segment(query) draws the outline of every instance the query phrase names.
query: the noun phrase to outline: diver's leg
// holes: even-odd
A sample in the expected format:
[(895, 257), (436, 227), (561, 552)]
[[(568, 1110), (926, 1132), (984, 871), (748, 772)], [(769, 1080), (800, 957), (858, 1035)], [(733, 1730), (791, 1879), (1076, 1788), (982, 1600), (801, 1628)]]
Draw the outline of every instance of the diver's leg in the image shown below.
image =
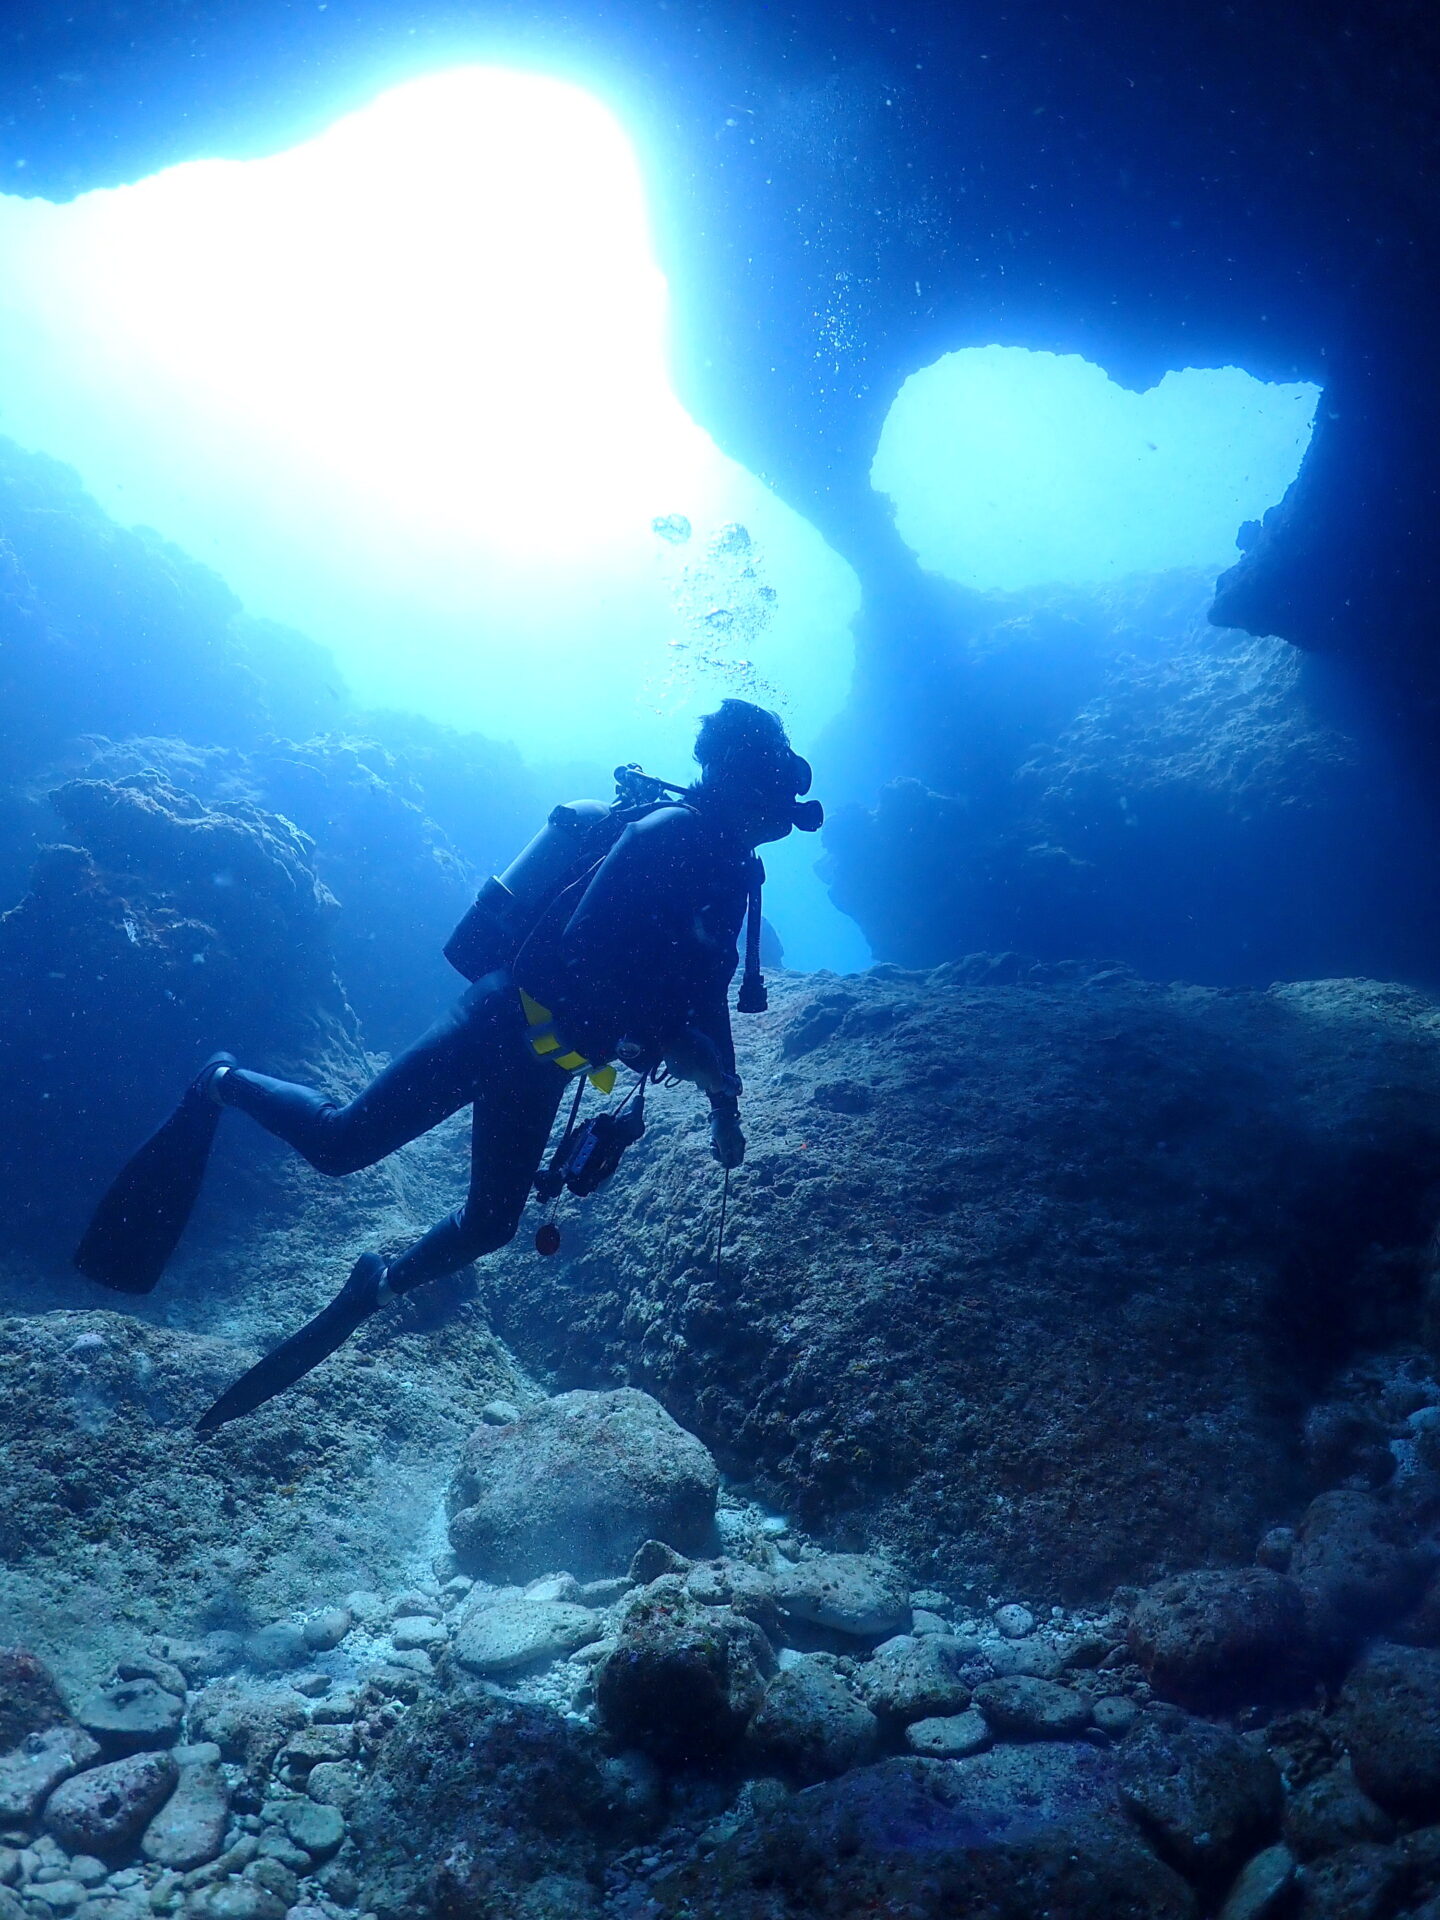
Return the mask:
[(430, 1129), (471, 1101), (485, 1071), (494, 1003), (515, 998), (507, 976), (490, 976), (476, 984), (412, 1046), (393, 1060), (354, 1100), (340, 1105), (316, 1090), (235, 1066), (212, 1082), (213, 1097), (222, 1105), (236, 1108), (297, 1149), (319, 1172), (338, 1176), (366, 1168)]
[(546, 1149), (560, 1099), (571, 1083), (551, 1062), (537, 1058), (525, 1043), (516, 1020), (514, 1033), (507, 1033), (491, 1077), (479, 1085), (473, 1113), (471, 1182), (465, 1203), (392, 1261), (386, 1277), (390, 1290), (397, 1294), (464, 1266), (512, 1240)]

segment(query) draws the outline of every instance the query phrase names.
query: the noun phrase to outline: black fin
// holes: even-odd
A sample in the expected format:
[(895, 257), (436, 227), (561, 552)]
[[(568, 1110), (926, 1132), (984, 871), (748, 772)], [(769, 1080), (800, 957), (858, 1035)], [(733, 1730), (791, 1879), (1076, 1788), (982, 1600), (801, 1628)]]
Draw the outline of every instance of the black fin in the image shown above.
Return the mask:
[[(199, 1194), (221, 1112), (208, 1095), (208, 1069), (187, 1091), (177, 1108), (128, 1161), (100, 1202), (74, 1255), (74, 1265), (84, 1276), (114, 1290), (134, 1294), (149, 1293), (157, 1283), (175, 1249)], [(226, 1054), (207, 1064), (234, 1064)]]
[(377, 1253), (361, 1255), (340, 1293), (319, 1314), (239, 1378), (211, 1406), (196, 1425), (199, 1432), (209, 1433), (231, 1420), (251, 1412), (298, 1381), (342, 1345), (381, 1303), (380, 1290), (388, 1265)]

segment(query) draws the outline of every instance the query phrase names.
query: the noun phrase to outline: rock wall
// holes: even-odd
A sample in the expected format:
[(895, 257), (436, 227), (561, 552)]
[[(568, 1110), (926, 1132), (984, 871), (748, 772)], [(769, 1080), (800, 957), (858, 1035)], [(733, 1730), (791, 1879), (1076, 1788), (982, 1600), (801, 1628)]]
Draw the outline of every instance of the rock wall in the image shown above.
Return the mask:
[(1143, 576), (1091, 593), (1053, 589), (989, 598), (957, 625), (947, 664), (936, 670), (927, 714), (889, 759), (857, 736), (837, 756), (842, 771), (865, 760), (881, 786), (874, 804), (836, 808), (825, 830), (824, 873), (837, 906), (857, 917), (877, 957), (909, 966), (932, 965), (976, 951), (1015, 949), (1054, 961), (1085, 953), (1108, 954), (1149, 976), (1237, 986), (1351, 973), (1435, 985), (1440, 931), (1432, 905), (1440, 847), (1423, 783), (1345, 676), (1279, 642), (1215, 630), (1205, 619), (1207, 584), (1198, 573)]
[(539, 1260), (522, 1241), (485, 1274), (497, 1326), (522, 1358), (565, 1386), (612, 1381), (644, 1386), (779, 1508), (839, 1543), (888, 1541), (915, 1573), (972, 1594), (1007, 1589), (1073, 1601), (1178, 1565), (1245, 1559), (1262, 1527), (1302, 1505), (1309, 1482), (1301, 1420), (1332, 1372), (1368, 1343), (1418, 1338), (1420, 1277), (1440, 1134), (1440, 1016), (1432, 1002), (1399, 989), (1347, 981), (1250, 993), (1147, 985), (1116, 969), (1028, 967), (1011, 956), (917, 975), (881, 967), (852, 980), (785, 979), (769, 1023), (740, 1022), (750, 1155), (734, 1182), (726, 1246), (717, 1270), (714, 1243), (719, 1177), (707, 1158), (699, 1104), (682, 1093), (654, 1097), (652, 1129), (612, 1187), (562, 1220), (569, 1258)]
[(140, 1138), (164, 1116), (206, 1056), (224, 1044), (257, 1063), (357, 1086), (368, 1074), (356, 1023), (335, 977), (327, 936), (335, 902), (315, 876), (311, 842), (288, 821), (239, 801), (210, 808), (157, 773), (117, 781), (74, 781), (51, 796), (71, 842), (42, 851), (25, 897), (0, 919), (0, 1170), (9, 1240), (60, 1256), (76, 1240), (86, 1207)]

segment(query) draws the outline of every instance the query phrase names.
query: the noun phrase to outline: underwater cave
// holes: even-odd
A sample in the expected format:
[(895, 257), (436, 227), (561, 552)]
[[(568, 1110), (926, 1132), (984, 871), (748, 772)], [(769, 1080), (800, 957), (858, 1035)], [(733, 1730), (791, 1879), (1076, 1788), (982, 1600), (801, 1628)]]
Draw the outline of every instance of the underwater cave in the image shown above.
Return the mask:
[(0, 1920), (853, 1920), (854, 1915), (1431, 1920), (1440, 1908), (1440, 985), (1434, 175), (1440, 28), (1416, 0), (1298, 12), (1287, 3), (834, 7), (473, 0), (166, 0), (139, 13), (36, 3), (0, 29), (0, 1755)]

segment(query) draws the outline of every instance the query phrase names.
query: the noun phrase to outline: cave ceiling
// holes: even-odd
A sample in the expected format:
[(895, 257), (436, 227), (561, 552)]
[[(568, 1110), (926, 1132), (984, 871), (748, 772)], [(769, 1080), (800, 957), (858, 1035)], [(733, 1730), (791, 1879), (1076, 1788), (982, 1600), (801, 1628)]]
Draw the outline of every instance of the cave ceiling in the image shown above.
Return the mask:
[[(1335, 613), (1348, 582), (1410, 605), (1434, 544), (1434, 475), (1421, 485), (1415, 403), (1391, 394), (1393, 360), (1426, 331), (1436, 222), (1436, 84), (1440, 13), (1426, 0), (1331, 6), (1288, 0), (1158, 5), (1145, 0), (1024, 0), (1003, 7), (894, 0), (878, 6), (637, 0), (439, 7), (394, 0), (257, 0), (247, 5), (26, 1), (0, 27), (0, 184), (59, 199), (191, 157), (273, 151), (396, 79), (466, 59), (507, 60), (574, 78), (611, 101), (639, 141), (651, 179), (661, 251), (675, 295), (677, 379), (683, 398), (721, 445), (807, 514), (856, 565), (871, 591), (903, 564), (867, 473), (884, 415), (903, 378), (950, 349), (991, 342), (1084, 353), (1126, 384), (1146, 386), (1172, 366), (1236, 363), (1263, 377), (1315, 379), (1348, 400), (1297, 510), (1229, 583), (1229, 617), (1314, 645), (1357, 646), (1357, 615)], [(1336, 487), (1358, 460), (1370, 475), (1359, 543), (1384, 548), (1341, 560), (1335, 549)], [(1316, 582), (1314, 549), (1323, 523), (1326, 564), (1351, 574)]]

